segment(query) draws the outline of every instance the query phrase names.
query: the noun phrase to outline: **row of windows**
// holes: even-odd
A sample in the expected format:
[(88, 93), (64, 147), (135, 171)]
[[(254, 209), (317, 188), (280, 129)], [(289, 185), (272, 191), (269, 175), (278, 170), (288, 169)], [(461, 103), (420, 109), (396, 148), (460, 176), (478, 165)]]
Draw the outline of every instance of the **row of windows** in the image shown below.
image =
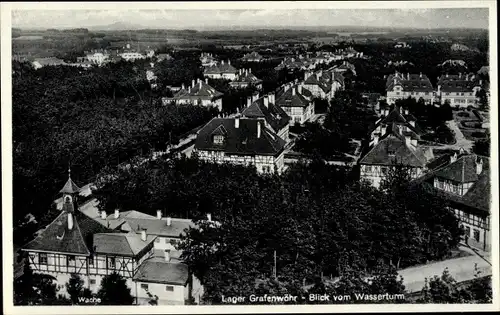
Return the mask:
[[(165, 285), (165, 290), (168, 292), (173, 292), (174, 290), (174, 286), (171, 286), (167, 285), (166, 287)], [(147, 291), (149, 288), (148, 284), (141, 284), (141, 289), (143, 289)]]
[(448, 92), (446, 92), (445, 95), (447, 96), (451, 95), (462, 96), (471, 96), (474, 94), (471, 92), (466, 93), (462, 92), (456, 92), (455, 94)]
[(177, 240), (173, 239), (164, 238), (160, 237), (157, 237), (155, 241), (156, 243), (160, 243), (163, 238), (165, 244), (171, 243), (169, 244), (174, 245), (175, 245), (179, 242)]
[[(42, 265), (48, 265), (48, 260), (47, 253), (40, 253), (39, 256), (39, 264)], [(66, 265), (69, 266), (74, 266), (76, 263), (75, 256), (73, 255), (67, 255), (66, 258)], [(113, 269), (115, 268), (116, 264), (116, 259), (113, 257), (109, 257), (108, 256), (107, 261), (108, 268)], [(93, 266), (94, 264), (94, 259), (92, 256), (88, 258), (88, 262), (89, 266)]]
[(465, 237), (468, 238), (472, 237), (474, 240), (478, 242), (480, 242), (480, 230), (474, 228), (472, 232), (473, 232), (472, 236), (471, 235), (471, 231), (470, 227), (466, 226), (465, 229)]

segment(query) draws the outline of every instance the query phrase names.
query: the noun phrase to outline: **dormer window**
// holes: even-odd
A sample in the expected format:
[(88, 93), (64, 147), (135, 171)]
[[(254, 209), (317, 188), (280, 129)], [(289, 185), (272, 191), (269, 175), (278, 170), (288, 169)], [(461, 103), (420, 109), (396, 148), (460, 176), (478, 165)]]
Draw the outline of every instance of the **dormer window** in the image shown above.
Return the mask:
[(213, 143), (219, 145), (223, 144), (224, 142), (224, 136), (222, 135), (215, 135), (213, 138)]

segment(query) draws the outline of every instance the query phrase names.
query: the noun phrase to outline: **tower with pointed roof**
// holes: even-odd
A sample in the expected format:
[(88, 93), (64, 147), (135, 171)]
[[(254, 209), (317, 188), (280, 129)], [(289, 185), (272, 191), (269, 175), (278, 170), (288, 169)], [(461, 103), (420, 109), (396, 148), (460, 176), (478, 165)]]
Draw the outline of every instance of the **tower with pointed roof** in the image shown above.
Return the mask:
[(80, 189), (74, 182), (71, 178), (71, 168), (69, 168), (68, 171), (68, 179), (63, 187), (60, 191), (62, 195), (63, 199), (63, 211), (72, 212), (74, 212), (74, 209), (78, 193), (80, 192)]

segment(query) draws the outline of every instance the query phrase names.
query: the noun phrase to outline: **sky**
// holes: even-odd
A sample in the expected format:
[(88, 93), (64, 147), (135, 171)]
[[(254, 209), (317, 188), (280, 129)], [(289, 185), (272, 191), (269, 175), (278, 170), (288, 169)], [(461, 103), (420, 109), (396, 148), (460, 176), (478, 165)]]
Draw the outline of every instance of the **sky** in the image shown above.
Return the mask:
[(244, 28), (265, 28), (295, 26), (313, 27), (324, 26), (355, 26), (413, 28), (488, 28), (488, 8), (415, 9), (282, 9), (275, 6), (271, 9), (223, 10), (169, 10), (165, 9), (149, 10), (79, 10), (22, 10), (12, 11), (12, 26), (24, 28), (69, 28), (102, 26), (117, 23), (126, 23), (148, 28), (172, 28), (176, 29), (189, 28), (195, 29)]

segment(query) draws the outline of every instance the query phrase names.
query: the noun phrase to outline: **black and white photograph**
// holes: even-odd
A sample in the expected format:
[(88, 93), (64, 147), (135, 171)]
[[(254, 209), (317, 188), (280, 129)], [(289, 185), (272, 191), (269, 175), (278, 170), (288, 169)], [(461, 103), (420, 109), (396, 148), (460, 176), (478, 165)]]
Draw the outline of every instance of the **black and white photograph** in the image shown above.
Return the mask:
[(96, 314), (109, 311), (122, 313), (279, 312), (357, 311), (384, 310), (498, 310), (498, 149), (496, 1), (335, 2), (206, 2), (59, 3), (55, 2), (2, 3), (2, 199), (5, 314)]

